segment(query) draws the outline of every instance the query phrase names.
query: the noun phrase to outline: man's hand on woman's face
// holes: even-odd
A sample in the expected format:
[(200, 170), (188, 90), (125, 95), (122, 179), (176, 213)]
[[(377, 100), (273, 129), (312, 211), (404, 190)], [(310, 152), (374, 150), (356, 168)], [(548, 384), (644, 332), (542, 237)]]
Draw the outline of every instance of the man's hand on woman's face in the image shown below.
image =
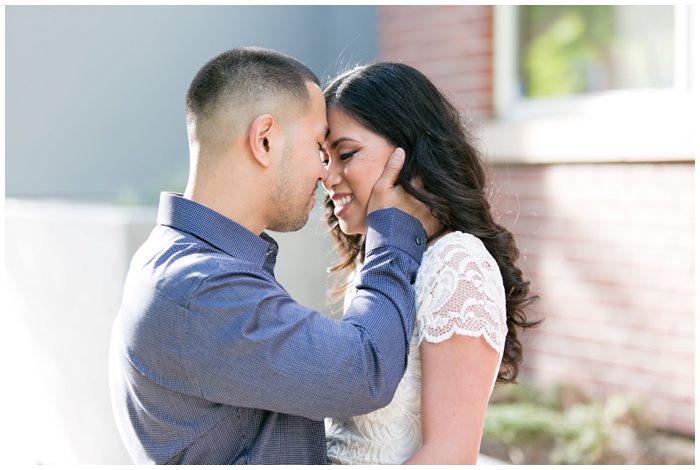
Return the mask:
[(441, 224), (431, 213), (429, 208), (424, 204), (409, 194), (399, 185), (396, 184), (405, 159), (405, 153), (403, 149), (396, 148), (389, 159), (381, 176), (374, 187), (368, 203), (368, 214), (381, 209), (393, 207), (398, 209), (414, 217), (420, 221), (428, 237), (436, 233), (440, 228)]

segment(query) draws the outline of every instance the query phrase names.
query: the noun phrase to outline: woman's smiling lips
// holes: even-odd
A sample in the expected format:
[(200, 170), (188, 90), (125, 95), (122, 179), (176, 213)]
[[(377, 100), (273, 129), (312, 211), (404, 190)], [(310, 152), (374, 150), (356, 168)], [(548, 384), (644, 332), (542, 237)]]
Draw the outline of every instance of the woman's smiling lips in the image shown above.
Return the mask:
[(344, 193), (337, 193), (330, 196), (335, 206), (334, 213), (336, 217), (340, 217), (348, 210), (351, 203), (354, 199), (354, 197), (352, 194)]

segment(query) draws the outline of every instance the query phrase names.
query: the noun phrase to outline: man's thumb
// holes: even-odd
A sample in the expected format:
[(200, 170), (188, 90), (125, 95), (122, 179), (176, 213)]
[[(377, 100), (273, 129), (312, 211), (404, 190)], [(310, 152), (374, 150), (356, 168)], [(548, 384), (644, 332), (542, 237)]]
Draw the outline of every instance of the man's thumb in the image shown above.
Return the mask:
[(399, 174), (403, 166), (405, 158), (405, 151), (401, 148), (396, 148), (389, 159), (380, 178), (383, 182), (391, 187), (393, 187), (398, 179)]

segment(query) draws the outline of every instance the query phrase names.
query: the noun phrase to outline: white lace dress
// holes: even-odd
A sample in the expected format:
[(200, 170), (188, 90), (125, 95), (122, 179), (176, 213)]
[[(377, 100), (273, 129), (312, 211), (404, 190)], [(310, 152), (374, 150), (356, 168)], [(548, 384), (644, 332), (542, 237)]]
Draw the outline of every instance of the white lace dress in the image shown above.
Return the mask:
[[(502, 278), (497, 264), (479, 239), (467, 233), (451, 232), (426, 249), (415, 283), (417, 314), (416, 326), (411, 341), (407, 369), (389, 406), (365, 415), (345, 418), (326, 418), (326, 429), (328, 457), (333, 464), (401, 464), (417, 451), (422, 445), (421, 420), (421, 363), (419, 347), (422, 341), (437, 343), (448, 339), (454, 334), (476, 337), (483, 336), (502, 358), (506, 333), (505, 296)], [(494, 384), (499, 371), (494, 369)]]

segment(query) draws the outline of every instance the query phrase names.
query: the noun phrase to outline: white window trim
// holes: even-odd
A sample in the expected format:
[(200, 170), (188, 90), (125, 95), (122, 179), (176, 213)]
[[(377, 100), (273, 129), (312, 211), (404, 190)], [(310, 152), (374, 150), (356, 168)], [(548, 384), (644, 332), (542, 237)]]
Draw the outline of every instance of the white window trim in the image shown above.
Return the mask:
[(495, 162), (533, 163), (695, 161), (700, 125), (698, 121), (698, 79), (696, 54), (699, 50), (697, 32), (699, 8), (691, 6), (676, 6), (676, 24), (677, 76), (682, 77), (673, 89), (613, 91), (565, 99), (545, 99), (517, 102), (514, 92), (516, 41), (516, 12), (514, 6), (498, 5), (494, 7), (494, 105), (496, 118), (484, 124), (479, 133), (491, 160)]

